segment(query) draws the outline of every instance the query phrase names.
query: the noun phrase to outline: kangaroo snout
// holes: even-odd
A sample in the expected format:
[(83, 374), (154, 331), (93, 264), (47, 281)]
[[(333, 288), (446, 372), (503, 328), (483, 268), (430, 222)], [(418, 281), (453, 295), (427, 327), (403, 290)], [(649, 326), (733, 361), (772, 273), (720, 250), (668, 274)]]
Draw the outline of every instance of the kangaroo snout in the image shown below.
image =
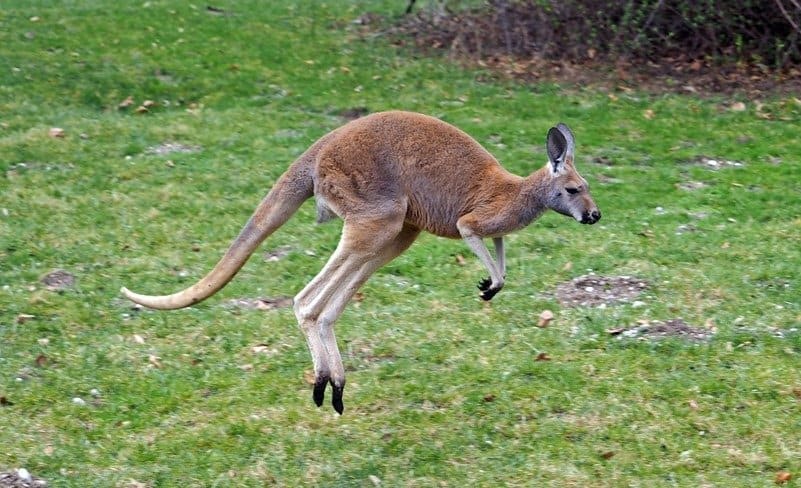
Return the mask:
[(583, 224), (587, 224), (591, 225), (597, 223), (601, 218), (601, 214), (599, 210), (595, 209), (596, 210), (589, 211), (584, 213), (580, 222)]

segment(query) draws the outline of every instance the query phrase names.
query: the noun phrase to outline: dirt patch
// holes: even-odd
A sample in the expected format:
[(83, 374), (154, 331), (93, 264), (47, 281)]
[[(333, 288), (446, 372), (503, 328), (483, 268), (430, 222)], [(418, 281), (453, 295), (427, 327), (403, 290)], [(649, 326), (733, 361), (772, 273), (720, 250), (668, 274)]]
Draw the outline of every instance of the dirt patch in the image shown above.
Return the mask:
[(713, 171), (717, 171), (726, 168), (741, 168), (745, 166), (742, 162), (734, 160), (730, 160), (723, 158), (717, 158), (700, 155), (693, 158), (686, 162), (688, 164), (700, 166)]
[(639, 278), (628, 276), (600, 276), (591, 274), (578, 277), (557, 286), (556, 296), (561, 305), (567, 307), (594, 307), (610, 305), (631, 301), (642, 293), (648, 286), (648, 282)]
[(280, 309), (291, 307), (293, 303), (293, 297), (282, 296), (280, 297), (256, 298), (255, 299), (247, 298), (234, 299), (227, 302), (227, 305), (231, 308), (239, 309), (258, 310), (266, 311)]
[(335, 116), (336, 115), (344, 119), (349, 121), (357, 119), (367, 115), (371, 111), (366, 107), (352, 107), (335, 112)]
[(24, 469), (19, 469), (0, 473), (0, 488), (35, 488), (48, 486), (47, 482), (39, 478), (34, 477)]
[(160, 155), (167, 155), (177, 153), (193, 153), (198, 152), (202, 149), (200, 146), (169, 142), (166, 142), (159, 145), (150, 147), (146, 151), (147, 154)]
[(264, 260), (270, 262), (275, 262), (279, 261), (290, 254), (294, 249), (290, 246), (282, 246), (277, 248), (269, 250), (263, 254)]
[(74, 287), (76, 283), (76, 276), (62, 269), (57, 269), (47, 274), (40, 278), (40, 282), (50, 290), (57, 291), (69, 289)]
[(714, 333), (714, 329), (694, 327), (680, 318), (664, 321), (641, 321), (637, 324), (632, 326), (607, 330), (608, 333), (621, 339), (626, 338), (648, 340), (656, 340), (666, 338), (680, 338), (692, 341), (703, 341), (709, 339)]

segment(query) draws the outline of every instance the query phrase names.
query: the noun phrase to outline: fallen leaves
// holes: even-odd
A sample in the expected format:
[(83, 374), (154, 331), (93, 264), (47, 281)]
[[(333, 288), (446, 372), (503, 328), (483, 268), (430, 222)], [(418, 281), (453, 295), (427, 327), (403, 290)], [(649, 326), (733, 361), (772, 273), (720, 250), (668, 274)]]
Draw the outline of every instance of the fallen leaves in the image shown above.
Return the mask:
[(30, 314), (22, 313), (18, 314), (15, 320), (17, 324), (21, 325), (35, 318), (35, 316)]
[(549, 361), (552, 359), (548, 354), (544, 352), (541, 352), (535, 357), (535, 361), (539, 362), (540, 361)]
[(161, 358), (151, 353), (148, 357), (148, 363), (153, 367), (160, 369), (162, 368)]
[(775, 484), (780, 485), (787, 483), (792, 479), (792, 475), (790, 472), (786, 471), (780, 471), (776, 474), (775, 479)]
[(249, 298), (233, 299), (228, 302), (231, 307), (242, 309), (249, 309), (263, 311), (267, 311), (291, 307), (293, 303), (293, 298), (288, 296), (280, 296), (280, 297), (248, 299)]
[(47, 357), (43, 354), (40, 353), (36, 358), (35, 361), (36, 365), (41, 368), (46, 366), (48, 362), (48, 361)]
[(744, 112), (747, 108), (746, 104), (742, 102), (736, 102), (732, 104), (731, 104), (729, 108), (729, 110), (733, 111), (734, 112)]
[[(149, 112), (153, 108), (157, 106), (156, 102), (152, 100), (145, 100), (134, 109), (134, 113), (139, 114), (144, 114)], [(137, 104), (132, 96), (128, 96), (117, 104), (117, 108), (120, 110), (125, 110)]]
[(541, 328), (548, 327), (551, 322), (554, 318), (553, 312), (549, 310), (543, 310), (539, 316), (539, 320), (537, 326)]

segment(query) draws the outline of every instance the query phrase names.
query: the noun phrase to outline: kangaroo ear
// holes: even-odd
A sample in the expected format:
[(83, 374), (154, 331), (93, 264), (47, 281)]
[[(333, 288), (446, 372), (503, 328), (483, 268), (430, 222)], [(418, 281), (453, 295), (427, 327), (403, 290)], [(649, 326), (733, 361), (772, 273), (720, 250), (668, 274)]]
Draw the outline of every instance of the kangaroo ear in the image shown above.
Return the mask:
[(561, 131), (557, 127), (552, 127), (548, 132), (546, 143), (548, 157), (554, 173), (559, 173), (564, 165), (568, 146), (567, 140)]
[(563, 169), (563, 165), (572, 163), (574, 154), (574, 149), (575, 145), (573, 133), (565, 123), (559, 123), (556, 127), (552, 127), (548, 133), (546, 144), (549, 159), (554, 172), (559, 172)]

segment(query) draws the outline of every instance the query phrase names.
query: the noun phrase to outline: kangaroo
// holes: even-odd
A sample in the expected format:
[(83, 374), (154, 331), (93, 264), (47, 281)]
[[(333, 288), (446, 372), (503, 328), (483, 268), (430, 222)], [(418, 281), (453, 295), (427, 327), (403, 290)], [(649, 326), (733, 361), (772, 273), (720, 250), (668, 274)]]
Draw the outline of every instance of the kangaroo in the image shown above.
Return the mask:
[[(411, 112), (393, 111), (377, 113), (355, 120), (323, 136), (293, 162), (260, 203), (236, 239), (214, 268), (194, 285), (171, 295), (155, 296), (136, 294), (123, 287), (121, 292), (132, 301), (152, 309), (176, 309), (193, 305), (213, 295), (230, 281), (261, 242), (291, 217), (305, 200), (315, 197), (318, 223), (340, 216), (344, 223), (339, 245), (322, 269), (294, 298), (294, 312), (312, 355), (315, 377), (312, 397), (318, 407), (322, 405), (328, 383), (332, 386), (332, 407), (342, 415), (345, 371), (332, 327), (354, 294), (376, 270), (404, 252), (423, 230), (447, 238), (462, 238), (485, 266), (490, 277), (479, 282), (480, 298), (490, 300), (504, 287), (506, 268), (503, 236), (528, 225), (549, 208), (585, 224), (594, 224), (602, 217), (589, 192), (589, 186), (575, 168), (573, 133), (562, 122), (548, 131), (546, 142), (548, 164), (525, 178), (509, 173), (475, 140), (456, 127), (432, 117)], [(494, 245), (494, 260), (483, 240), (490, 237)]]

